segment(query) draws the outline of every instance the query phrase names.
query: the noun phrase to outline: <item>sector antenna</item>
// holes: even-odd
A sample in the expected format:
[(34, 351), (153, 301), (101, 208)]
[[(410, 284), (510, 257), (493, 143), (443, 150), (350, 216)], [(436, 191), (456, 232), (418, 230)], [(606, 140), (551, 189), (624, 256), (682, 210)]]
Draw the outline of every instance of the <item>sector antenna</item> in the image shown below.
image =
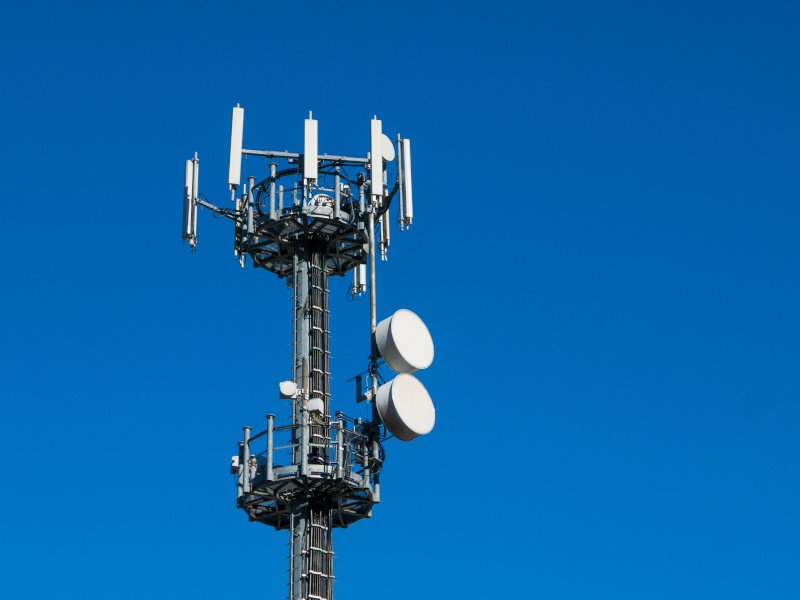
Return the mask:
[[(318, 121), (309, 113), (303, 124), (303, 152), (247, 149), (244, 144), (244, 109), (238, 105), (232, 109), (228, 182), (232, 205), (214, 204), (198, 192), (199, 160), (197, 153), (185, 163), (182, 239), (196, 249), (198, 207), (230, 220), (234, 227), (234, 254), (242, 267), (247, 263), (285, 280), (292, 294), (292, 379), (275, 382), (273, 398), (263, 399), (284, 408), (285, 420), (267, 413), (263, 428), (246, 427), (230, 466), (236, 480), (236, 504), (252, 521), (290, 532), (289, 600), (331, 600), (333, 596), (333, 529), (344, 528), (372, 516), (374, 506), (380, 502), (380, 480), (385, 457), (382, 445), (391, 437), (408, 442), (433, 430), (436, 412), (428, 392), (415, 373), (430, 366), (434, 355), (433, 342), (425, 323), (412, 311), (401, 309), (377, 323), (376, 260), (386, 261), (390, 244), (390, 214), (395, 213), (400, 230), (407, 230), (413, 219), (410, 140), (397, 136), (394, 143), (383, 131), (382, 121), (375, 117), (363, 131), (366, 152), (361, 157), (321, 153), (318, 144)], [(364, 372), (353, 377), (356, 401), (371, 404), (370, 418), (351, 418), (333, 407), (331, 390), (329, 281), (338, 276), (353, 277), (348, 291), (354, 296), (369, 295), (369, 349)], [(246, 164), (255, 171), (242, 180), (242, 155), (255, 158)], [(397, 374), (388, 381), (379, 373), (383, 364)]]

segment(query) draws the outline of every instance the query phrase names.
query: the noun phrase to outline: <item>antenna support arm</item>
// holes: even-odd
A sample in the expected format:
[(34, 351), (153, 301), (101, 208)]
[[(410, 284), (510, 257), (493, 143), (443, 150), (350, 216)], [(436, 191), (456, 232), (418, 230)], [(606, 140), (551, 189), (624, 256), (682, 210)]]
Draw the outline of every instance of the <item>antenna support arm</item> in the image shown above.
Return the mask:
[(220, 208), (210, 203), (199, 198), (196, 198), (196, 203), (201, 206), (210, 210), (215, 213), (235, 221), (239, 220), (237, 216), (230, 211)]

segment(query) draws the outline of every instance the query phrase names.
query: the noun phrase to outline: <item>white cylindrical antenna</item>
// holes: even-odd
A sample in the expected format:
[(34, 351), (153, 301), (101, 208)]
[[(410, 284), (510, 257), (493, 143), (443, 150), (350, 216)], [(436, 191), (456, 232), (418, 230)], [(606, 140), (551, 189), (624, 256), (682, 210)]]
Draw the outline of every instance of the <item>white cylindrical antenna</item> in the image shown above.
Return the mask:
[(271, 181), (269, 191), (270, 196), (269, 201), (269, 217), (272, 221), (276, 219), (276, 185), (277, 163), (270, 163), (269, 168)]
[(373, 197), (383, 195), (383, 145), (382, 122), (376, 118), (371, 119), (370, 128), (371, 135), (370, 156), (370, 167), (371, 193)]
[(193, 191), (194, 187), (193, 183), (194, 169), (193, 160), (185, 160), (184, 195), (183, 213), (182, 240), (191, 242), (192, 225), (193, 213)]
[(397, 135), (397, 152), (398, 156), (397, 171), (398, 195), (398, 222), (401, 231), (406, 228), (405, 221), (405, 209), (402, 180), (403, 182), (402, 162), (403, 164), (402, 155), (402, 140), (399, 132)]
[(309, 112), (309, 118), (305, 120), (304, 143), (303, 172), (303, 177), (307, 180), (316, 180), (318, 176), (318, 121), (312, 118)]
[(234, 256), (238, 258), (240, 244), (242, 240), (242, 224), (241, 226), (242, 218), (242, 202), (240, 198), (235, 198), (235, 209), (238, 218), (234, 227)]
[(334, 218), (338, 219), (340, 214), (341, 200), (341, 181), (340, 168), (338, 165), (335, 167), (334, 186)]
[(255, 184), (255, 177), (249, 177), (248, 180), (247, 214), (247, 227), (248, 241), (250, 241), (255, 232), (254, 219), (254, 193), (253, 189)]
[(402, 175), (400, 183), (403, 202), (402, 207), (403, 212), (402, 217), (405, 225), (408, 226), (412, 223), (413, 217), (413, 200), (412, 189), (411, 166), (411, 144), (410, 139), (403, 139), (400, 148), (400, 158), (399, 162)]
[[(240, 226), (240, 251), (238, 255), (239, 259), (240, 268), (244, 268), (244, 266), (246, 255), (245, 248), (250, 239), (248, 223), (248, 217), (250, 200), (248, 192), (248, 185), (246, 184), (243, 186), (241, 198), (239, 204), (243, 209), (244, 214), (242, 215), (243, 219)], [(253, 180), (252, 176), (249, 180)]]
[(379, 242), (382, 262), (388, 259), (387, 255), (390, 244), (390, 225), (389, 227), (390, 220), (389, 211), (387, 210), (380, 216), (380, 240)]
[(351, 291), (352, 295), (354, 296), (362, 294), (366, 291), (366, 264), (362, 264), (356, 265), (353, 269), (353, 283)]
[(278, 209), (279, 213), (282, 213), (284, 206), (284, 187), (282, 184), (278, 186)]
[(197, 204), (199, 181), (199, 159), (197, 153), (195, 152), (193, 160), (192, 200), (191, 223), (191, 234), (190, 247), (195, 248), (197, 241)]
[(231, 190), (235, 190), (240, 185), (241, 169), (241, 161), (243, 137), (243, 127), (244, 109), (237, 104), (232, 111), (232, 120), (230, 142), (229, 173), (228, 183)]
[(196, 244), (197, 204), (199, 169), (199, 160), (195, 152), (194, 159), (186, 161), (185, 165), (184, 188), (184, 201), (183, 220), (182, 239), (189, 242), (191, 248), (195, 248)]

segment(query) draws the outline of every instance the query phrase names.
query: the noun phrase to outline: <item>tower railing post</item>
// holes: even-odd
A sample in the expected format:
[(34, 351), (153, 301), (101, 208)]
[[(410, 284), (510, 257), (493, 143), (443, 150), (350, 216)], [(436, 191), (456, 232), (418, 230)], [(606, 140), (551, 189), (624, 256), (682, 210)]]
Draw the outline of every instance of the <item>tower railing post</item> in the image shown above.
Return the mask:
[(244, 492), (244, 475), (245, 471), (244, 460), (244, 442), (238, 442), (239, 458), (239, 462), (237, 476), (237, 504), (241, 499)]
[(344, 476), (344, 421), (341, 415), (337, 415), (336, 440), (336, 456), (337, 466), (336, 477), (341, 480)]
[(244, 493), (249, 493), (251, 490), (250, 456), (250, 438), (251, 428), (246, 425), (243, 429), (244, 433), (243, 450), (243, 463), (242, 467), (243, 477), (243, 483), (242, 488)]
[(300, 411), (301, 415), (301, 432), (300, 436), (301, 440), (301, 448), (300, 475), (306, 475), (308, 471), (309, 438), (308, 415), (308, 411), (304, 409)]
[(273, 437), (274, 429), (274, 415), (270, 414), (267, 417), (267, 446), (266, 469), (266, 481), (274, 481), (273, 462), (273, 455), (274, 441)]

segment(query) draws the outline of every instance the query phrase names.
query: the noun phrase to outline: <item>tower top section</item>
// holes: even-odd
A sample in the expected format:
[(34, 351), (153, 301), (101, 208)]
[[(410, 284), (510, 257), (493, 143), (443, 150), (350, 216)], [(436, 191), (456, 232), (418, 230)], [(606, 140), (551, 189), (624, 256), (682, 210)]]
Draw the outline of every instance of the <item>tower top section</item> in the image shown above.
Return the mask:
[[(367, 214), (371, 212), (380, 229), (378, 247), (382, 261), (387, 259), (390, 242), (390, 206), (395, 203), (399, 229), (409, 228), (413, 219), (410, 141), (397, 134), (394, 143), (383, 131), (383, 122), (376, 117), (369, 121), (369, 145), (364, 157), (321, 153), (318, 144), (318, 122), (309, 111), (303, 127), (303, 153), (244, 148), (244, 108), (238, 105), (232, 109), (228, 182), (233, 208), (223, 208), (198, 195), (199, 160), (197, 155), (185, 165), (183, 238), (193, 249), (197, 243), (197, 207), (201, 206), (235, 221), (234, 252), (243, 267), (249, 255), (254, 266), (268, 270), (281, 277), (292, 277), (295, 267), (296, 246), (312, 244), (322, 249), (326, 258), (325, 268), (330, 275), (340, 275), (366, 264), (368, 248)], [(266, 158), (267, 163), (259, 176), (242, 177), (242, 156)]]

